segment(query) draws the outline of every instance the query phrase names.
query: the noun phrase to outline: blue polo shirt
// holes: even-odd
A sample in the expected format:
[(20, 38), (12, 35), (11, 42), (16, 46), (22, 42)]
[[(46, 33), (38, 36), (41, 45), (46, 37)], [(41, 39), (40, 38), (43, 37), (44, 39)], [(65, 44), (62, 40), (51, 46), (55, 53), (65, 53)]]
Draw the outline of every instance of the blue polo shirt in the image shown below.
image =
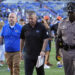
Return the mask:
[(2, 30), (1, 35), (4, 39), (5, 43), (5, 51), (8, 52), (15, 52), (20, 51), (20, 35), (22, 27), (22, 26), (17, 23), (16, 23), (14, 27), (12, 29), (8, 23), (8, 25), (4, 25)]

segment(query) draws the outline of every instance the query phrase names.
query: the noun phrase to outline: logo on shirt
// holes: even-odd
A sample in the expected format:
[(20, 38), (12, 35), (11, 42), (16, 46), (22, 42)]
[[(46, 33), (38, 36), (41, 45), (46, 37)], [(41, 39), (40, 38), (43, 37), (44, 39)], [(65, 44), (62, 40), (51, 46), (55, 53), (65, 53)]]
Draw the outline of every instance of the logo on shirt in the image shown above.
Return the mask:
[(35, 31), (38, 33), (41, 31), (37, 30)]
[(46, 32), (46, 36), (47, 35), (50, 33)]
[(61, 27), (64, 29), (67, 27), (65, 26)]
[(18, 30), (15, 30), (15, 32), (18, 32)]

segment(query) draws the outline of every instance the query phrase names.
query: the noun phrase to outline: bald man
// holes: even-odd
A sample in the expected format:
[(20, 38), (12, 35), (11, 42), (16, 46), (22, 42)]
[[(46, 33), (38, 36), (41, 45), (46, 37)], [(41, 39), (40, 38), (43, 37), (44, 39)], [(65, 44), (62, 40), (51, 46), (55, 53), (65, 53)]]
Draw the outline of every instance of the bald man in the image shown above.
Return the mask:
[(8, 19), (9, 23), (6, 25), (4, 25), (2, 30), (0, 38), (0, 43), (2, 39), (4, 39), (5, 45), (5, 55), (6, 61), (10, 70), (10, 75), (19, 75), (20, 70), (19, 70), (20, 56), (20, 38), (21, 28), (22, 28), (17, 22), (17, 18), (15, 13), (10, 13)]

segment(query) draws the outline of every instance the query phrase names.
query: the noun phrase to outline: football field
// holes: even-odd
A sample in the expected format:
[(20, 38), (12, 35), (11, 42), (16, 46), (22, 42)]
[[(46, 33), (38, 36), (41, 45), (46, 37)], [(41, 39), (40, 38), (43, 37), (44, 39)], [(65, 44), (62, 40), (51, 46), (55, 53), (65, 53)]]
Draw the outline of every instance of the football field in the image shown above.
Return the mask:
[[(58, 68), (57, 66), (57, 62), (55, 58), (56, 53), (55, 52), (55, 45), (53, 41), (52, 43), (52, 49), (50, 55), (50, 60), (53, 65), (53, 66), (49, 68), (51, 69), (45, 69), (45, 75), (66, 75), (64, 73), (64, 69), (62, 68)], [(6, 64), (4, 66), (0, 67), (0, 75), (10, 75), (10, 71), (9, 73), (8, 68)], [(20, 65), (20, 75), (25, 75), (24, 70), (24, 62), (22, 61)], [(34, 74), (32, 75), (36, 75), (36, 70), (34, 68)]]

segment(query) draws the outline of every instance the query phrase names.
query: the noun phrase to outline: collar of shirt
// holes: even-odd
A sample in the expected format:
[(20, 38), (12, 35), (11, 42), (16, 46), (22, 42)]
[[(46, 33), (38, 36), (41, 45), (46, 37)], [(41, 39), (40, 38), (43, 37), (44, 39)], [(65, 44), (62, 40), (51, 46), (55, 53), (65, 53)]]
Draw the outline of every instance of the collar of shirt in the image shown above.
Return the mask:
[(34, 27), (32, 26), (28, 23), (29, 27), (34, 28), (36, 28), (38, 24), (37, 21)]
[(12, 28), (14, 28), (14, 26), (9, 26)]
[(69, 21), (69, 17), (65, 19), (65, 21)]
[[(67, 19), (65, 19), (66, 22), (70, 22), (71, 23), (69, 20), (69, 16)], [(75, 23), (75, 21), (73, 22), (72, 23), (72, 24)]]
[(8, 26), (9, 24), (9, 28), (14, 29), (15, 29), (15, 27), (17, 23), (13, 26), (12, 27), (9, 23)]

